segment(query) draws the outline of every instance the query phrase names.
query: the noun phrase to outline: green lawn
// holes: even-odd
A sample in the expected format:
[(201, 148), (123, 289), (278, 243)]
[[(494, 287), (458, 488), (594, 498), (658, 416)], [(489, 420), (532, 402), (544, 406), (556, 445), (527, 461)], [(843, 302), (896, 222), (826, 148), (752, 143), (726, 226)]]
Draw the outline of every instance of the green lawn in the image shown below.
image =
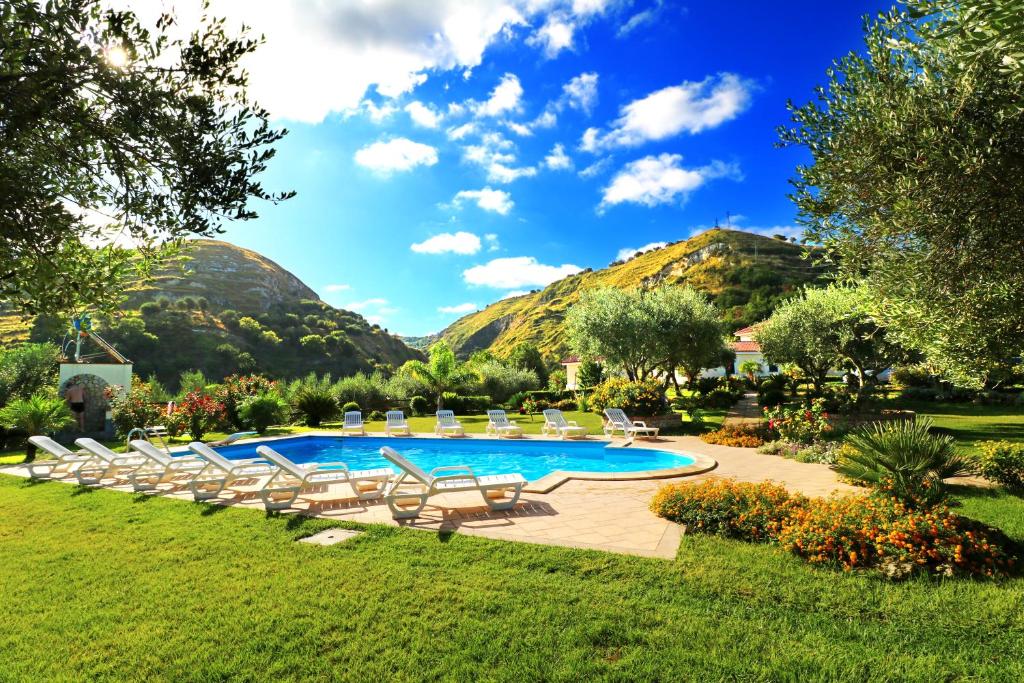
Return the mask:
[[(1020, 647), (1024, 634), (1024, 581), (989, 582), (916, 580), (893, 586), (870, 575), (812, 568), (774, 548), (714, 538), (685, 536), (677, 561), (655, 560), (374, 526), (355, 541), (325, 549), (292, 542), (331, 523), (53, 483), (34, 484), (0, 475), (0, 604), (4, 604), (5, 626), (0, 635), (0, 680), (158, 679), (189, 680), (590, 680), (1021, 680), (1024, 676)], [(1018, 539), (1024, 539), (1024, 502), (1001, 493), (979, 493), (966, 497), (963, 511), (1001, 525)]]

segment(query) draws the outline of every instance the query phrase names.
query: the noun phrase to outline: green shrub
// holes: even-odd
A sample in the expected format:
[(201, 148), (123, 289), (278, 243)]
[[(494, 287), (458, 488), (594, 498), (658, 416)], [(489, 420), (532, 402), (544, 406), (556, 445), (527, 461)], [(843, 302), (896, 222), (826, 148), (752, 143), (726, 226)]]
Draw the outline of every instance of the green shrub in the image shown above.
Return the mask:
[(15, 398), (27, 399), (43, 390), (46, 386), (54, 384), (57, 378), (58, 370), (59, 349), (55, 345), (27, 343), (5, 349), (0, 349), (0, 407)]
[(155, 301), (149, 301), (141, 304), (139, 308), (140, 313), (144, 316), (152, 316), (158, 314), (161, 310), (160, 306)]
[(620, 408), (631, 416), (651, 416), (662, 415), (668, 411), (668, 405), (661, 384), (655, 380), (639, 381), (632, 381), (622, 378), (612, 378), (595, 387), (590, 397), (591, 408), (596, 412), (600, 412), (609, 407)]
[(342, 413), (354, 411), (361, 411), (360, 407), (358, 403), (351, 401), (345, 403), (342, 407)]
[(729, 479), (720, 479), (691, 484), (677, 484), (664, 486), (657, 492), (650, 506), (654, 513), (673, 522), (687, 525), (688, 531), (756, 541), (768, 541), (775, 537), (792, 510), (805, 503), (805, 498), (791, 496), (784, 487), (770, 482), (760, 483), (737, 482)]
[(299, 343), (303, 350), (310, 353), (320, 355), (324, 354), (326, 351), (327, 345), (324, 337), (314, 334), (309, 334), (299, 338)]
[[(496, 403), (503, 403), (509, 400), (513, 395), (530, 390), (535, 390), (540, 385), (536, 373), (530, 369), (522, 369), (508, 366), (498, 360), (489, 360), (474, 364), (471, 369), (476, 373), (478, 380), (473, 388), (480, 395), (490, 395)], [(560, 390), (565, 388), (563, 383)]]
[(693, 390), (702, 396), (706, 396), (722, 385), (718, 377), (698, 377), (693, 384)]
[(410, 410), (413, 416), (421, 416), (426, 415), (430, 407), (429, 401), (423, 396), (413, 396), (410, 400)]
[(282, 423), (286, 420), (288, 403), (276, 393), (270, 392), (246, 398), (239, 407), (239, 415), (246, 425), (260, 434), (264, 434), (269, 426)]
[[(26, 399), (17, 399), (0, 409), (0, 426), (7, 429), (19, 430), (29, 436), (50, 434), (72, 424), (74, 420), (65, 401), (51, 395), (35, 394)], [(26, 461), (30, 462), (34, 459), (36, 448), (29, 442), (26, 453)]]
[(163, 415), (162, 407), (154, 402), (152, 398), (150, 387), (133, 376), (131, 387), (126, 391), (117, 391), (110, 394), (109, 400), (111, 411), (111, 418), (118, 435), (124, 438), (133, 428), (143, 428), (154, 425), (159, 424)]
[(829, 415), (824, 408), (824, 400), (819, 397), (811, 401), (811, 407), (796, 406), (792, 407), (778, 406), (774, 408), (764, 408), (764, 415), (768, 422), (768, 427), (778, 433), (780, 438), (788, 442), (810, 444), (820, 440), (823, 434), (831, 429)]
[(932, 423), (927, 417), (913, 421), (877, 422), (845, 437), (850, 450), (845, 451), (835, 467), (839, 473), (859, 483), (884, 491), (911, 507), (928, 507), (939, 503), (945, 498), (944, 479), (970, 473), (970, 462), (957, 452), (954, 439), (947, 435), (930, 434)]
[(931, 387), (936, 384), (936, 379), (927, 367), (922, 365), (905, 365), (892, 368), (889, 378), (889, 384), (895, 388), (918, 388)]
[(979, 473), (983, 476), (991, 480), (1013, 489), (1024, 489), (1024, 444), (1005, 441), (988, 441), (978, 444), (981, 452), (976, 458), (976, 466)]
[(239, 431), (248, 428), (239, 413), (240, 404), (250, 397), (273, 392), (277, 393), (277, 383), (261, 375), (251, 374), (253, 375), (233, 375), (226, 377), (215, 393), (216, 399), (224, 405), (227, 420), (231, 428)]
[(338, 402), (335, 396), (334, 389), (329, 374), (319, 378), (313, 373), (292, 383), (289, 387), (289, 397), (294, 417), (307, 426), (318, 427), (325, 421), (337, 417), (339, 410)]
[(772, 388), (758, 395), (758, 404), (762, 407), (772, 408), (781, 405), (787, 401), (787, 395), (784, 389), (780, 389)]
[(451, 392), (444, 392), (443, 397), (444, 408), (452, 410), (457, 414), (462, 415), (467, 415), (482, 414), (495, 405), (490, 396), (461, 396)]
[(343, 404), (351, 401), (357, 403), (366, 410), (380, 410), (386, 406), (385, 395), (382, 385), (383, 379), (376, 376), (372, 377), (360, 372), (352, 376), (339, 379), (335, 386), (338, 403)]
[(716, 388), (709, 393), (700, 400), (701, 406), (707, 409), (727, 409), (733, 406), (738, 400), (732, 392), (724, 388)]
[(386, 416), (385, 412), (378, 410), (372, 410), (369, 414), (368, 419), (371, 421), (381, 421), (385, 420)]

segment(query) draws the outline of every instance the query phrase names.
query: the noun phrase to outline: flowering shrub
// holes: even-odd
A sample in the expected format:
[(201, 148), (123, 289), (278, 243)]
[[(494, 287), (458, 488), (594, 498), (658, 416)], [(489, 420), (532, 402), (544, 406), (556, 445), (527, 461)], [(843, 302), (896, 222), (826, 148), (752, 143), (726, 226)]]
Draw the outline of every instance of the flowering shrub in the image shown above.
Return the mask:
[(789, 494), (784, 487), (770, 483), (752, 484), (720, 479), (694, 484), (668, 485), (659, 490), (651, 504), (652, 511), (669, 520), (688, 525), (688, 530), (748, 540), (774, 542), (812, 563), (838, 565), (846, 569), (877, 568), (889, 579), (900, 579), (921, 571), (941, 575), (1003, 576), (1011, 572), (1017, 560), (1008, 550), (1013, 544), (998, 530), (956, 515), (944, 505), (918, 510), (880, 491), (870, 496), (859, 495), (813, 499)]
[(812, 499), (799, 508), (794, 508), (782, 524), (777, 539), (781, 546), (815, 564), (836, 564), (846, 569), (876, 567), (888, 578), (899, 579), (920, 571), (949, 576), (956, 574), (994, 576), (1007, 574), (1016, 560), (1007, 553), (1000, 532), (954, 514), (945, 505), (923, 510), (913, 510), (894, 498), (882, 495), (821, 498)]
[(981, 454), (976, 457), (977, 468), (980, 474), (1009, 488), (1024, 489), (1024, 444), (1014, 443), (1006, 441), (988, 441), (980, 444)]
[(620, 408), (630, 416), (652, 416), (664, 414), (668, 409), (668, 404), (660, 383), (655, 380), (633, 381), (623, 378), (611, 378), (595, 387), (589, 401), (592, 410), (600, 413), (607, 407)]
[(247, 398), (277, 391), (277, 383), (261, 375), (252, 375), (232, 375), (225, 378), (215, 394), (217, 400), (223, 404), (226, 414), (227, 420), (234, 429), (241, 430), (247, 428), (239, 413), (240, 406)]
[(778, 455), (796, 460), (799, 462), (827, 464), (831, 465), (837, 463), (842, 455), (849, 452), (849, 448), (845, 443), (834, 441), (825, 441), (806, 445), (779, 440), (766, 442), (757, 449), (760, 454)]
[(163, 414), (161, 405), (153, 401), (151, 387), (133, 375), (130, 389), (126, 391), (120, 390), (114, 387), (107, 387), (104, 393), (111, 408), (112, 421), (118, 434), (123, 437), (127, 436), (128, 432), (135, 428), (143, 428), (161, 423)]
[(660, 489), (651, 503), (651, 510), (661, 517), (686, 525), (693, 531), (754, 541), (765, 541), (774, 537), (792, 508), (803, 504), (804, 498), (791, 496), (784, 487), (769, 482), (755, 484), (723, 479), (690, 484), (667, 485)]
[(223, 424), (226, 419), (226, 412), (224, 404), (212, 397), (202, 394), (196, 390), (187, 394), (177, 406), (171, 417), (177, 423), (180, 430), (188, 432), (194, 440), (201, 440), (206, 433), (215, 429)]
[(810, 407), (803, 407), (791, 408), (783, 406), (765, 407), (764, 412), (769, 428), (777, 432), (782, 440), (792, 442), (809, 444), (819, 440), (824, 433), (830, 429), (829, 414), (824, 410), (824, 399), (818, 398), (813, 400)]
[(765, 437), (764, 430), (759, 427), (748, 427), (724, 426), (716, 431), (701, 434), (700, 438), (707, 443), (726, 446), (749, 448), (756, 448), (765, 444)]

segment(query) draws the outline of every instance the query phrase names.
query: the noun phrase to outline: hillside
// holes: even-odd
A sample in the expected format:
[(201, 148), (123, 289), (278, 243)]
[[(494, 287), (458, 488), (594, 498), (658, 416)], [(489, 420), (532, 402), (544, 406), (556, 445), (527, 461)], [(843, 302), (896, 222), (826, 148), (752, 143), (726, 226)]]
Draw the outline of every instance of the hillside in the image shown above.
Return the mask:
[[(330, 307), (296, 276), (255, 252), (216, 240), (197, 240), (191, 244), (186, 258), (159, 271), (151, 281), (130, 288), (121, 315), (110, 318), (95, 317), (96, 328), (135, 364), (135, 372), (146, 377), (152, 374), (173, 387), (182, 370), (199, 369), (213, 380), (234, 372), (258, 371), (278, 378), (293, 378), (312, 371), (340, 376), (373, 369), (379, 365), (396, 366), (423, 355), (376, 325), (370, 325), (360, 314)], [(66, 320), (42, 318), (27, 322), (10, 313), (0, 315), (0, 344), (27, 340), (59, 342), (67, 326)]]
[(825, 273), (803, 257), (807, 248), (783, 240), (735, 230), (713, 229), (689, 239), (673, 243), (600, 270), (587, 270), (525, 295), (502, 300), (458, 320), (440, 333), (463, 357), (478, 349), (489, 348), (499, 354), (506, 353), (523, 341), (536, 344), (546, 356), (560, 356), (567, 351), (561, 325), (567, 308), (577, 301), (582, 291), (605, 286), (626, 287), (650, 287), (662, 284), (688, 284), (711, 295), (727, 320), (738, 328), (767, 317), (779, 301), (801, 285), (818, 281)]

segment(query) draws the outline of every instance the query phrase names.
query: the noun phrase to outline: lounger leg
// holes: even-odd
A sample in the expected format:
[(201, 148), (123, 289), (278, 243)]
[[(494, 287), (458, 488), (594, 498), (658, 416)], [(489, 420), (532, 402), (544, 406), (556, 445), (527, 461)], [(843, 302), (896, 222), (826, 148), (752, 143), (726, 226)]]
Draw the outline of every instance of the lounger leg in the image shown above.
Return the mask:
[[(392, 513), (394, 519), (410, 519), (418, 517), (427, 504), (428, 494), (425, 492), (421, 494), (400, 493), (390, 494), (385, 497), (386, 502)], [(419, 499), (419, 506), (414, 510), (402, 509), (398, 504), (397, 500), (408, 500), (410, 499)]]
[[(508, 510), (513, 508), (517, 502), (521, 494), (523, 484), (519, 483), (512, 486), (506, 485), (496, 486), (492, 488), (482, 489), (481, 492), (485, 502), (490, 509), (496, 511)], [(493, 490), (506, 490), (510, 488), (514, 488), (513, 494), (511, 500), (507, 501), (503, 500), (499, 502), (488, 497), (487, 492)]]
[[(267, 511), (289, 509), (297, 498), (301, 490), (301, 486), (285, 486), (287, 487), (267, 488), (265, 487), (260, 489), (259, 494)], [(291, 494), (286, 500), (274, 499), (274, 494)]]
[[(383, 495), (389, 479), (378, 480), (374, 479), (349, 479), (349, 483), (358, 500), (371, 500), (378, 499)], [(359, 485), (362, 482), (372, 482), (376, 485), (372, 490), (366, 491), (360, 490)]]
[[(195, 501), (204, 501), (214, 499), (218, 497), (225, 487), (227, 483), (227, 477), (217, 479), (195, 480), (189, 482), (189, 487), (193, 494)], [(207, 486), (215, 486), (214, 490), (205, 487)]]

